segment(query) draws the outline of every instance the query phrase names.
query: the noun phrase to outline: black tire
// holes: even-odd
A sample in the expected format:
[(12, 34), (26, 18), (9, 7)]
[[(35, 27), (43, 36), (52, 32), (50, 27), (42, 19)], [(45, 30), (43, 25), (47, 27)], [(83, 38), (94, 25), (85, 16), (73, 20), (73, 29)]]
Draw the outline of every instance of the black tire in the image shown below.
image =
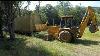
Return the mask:
[(60, 41), (67, 42), (71, 42), (72, 36), (71, 38), (71, 33), (68, 31), (62, 31), (59, 33), (59, 37)]

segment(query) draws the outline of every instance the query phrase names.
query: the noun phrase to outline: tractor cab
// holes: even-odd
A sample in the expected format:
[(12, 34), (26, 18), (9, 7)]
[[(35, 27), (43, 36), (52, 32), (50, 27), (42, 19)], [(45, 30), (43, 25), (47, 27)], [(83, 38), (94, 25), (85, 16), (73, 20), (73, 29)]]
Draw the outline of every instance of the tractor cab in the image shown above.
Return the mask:
[(71, 28), (73, 24), (72, 23), (73, 16), (63, 16), (61, 17), (60, 26), (62, 28)]

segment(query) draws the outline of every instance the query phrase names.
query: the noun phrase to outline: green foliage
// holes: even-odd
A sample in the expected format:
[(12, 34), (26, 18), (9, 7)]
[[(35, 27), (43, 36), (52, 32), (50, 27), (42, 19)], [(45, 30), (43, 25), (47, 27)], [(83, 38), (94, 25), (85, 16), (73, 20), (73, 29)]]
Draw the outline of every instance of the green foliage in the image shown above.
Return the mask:
[(58, 17), (58, 12), (57, 11), (52, 5), (48, 4), (46, 6), (45, 12), (46, 10), (46, 15), (48, 18), (49, 19), (57, 19)]
[(45, 10), (45, 7), (40, 7), (40, 15), (43, 22), (43, 23), (47, 22), (47, 18)]
[(97, 20), (97, 24), (100, 25), (100, 10), (99, 12), (100, 8), (98, 7), (93, 7), (94, 10), (96, 15)]
[(47, 19), (45, 12), (45, 7), (44, 6), (42, 7), (41, 5), (41, 7), (38, 5), (37, 5), (34, 11), (34, 14), (37, 15), (38, 15), (38, 18), (39, 16), (43, 24), (44, 23), (48, 20)]
[(85, 7), (77, 6), (70, 11), (73, 11), (72, 14), (74, 16), (74, 20), (75, 19), (77, 24), (79, 25), (86, 12), (86, 11)]
[(68, 1), (60, 1), (58, 5), (55, 7), (58, 11), (60, 16), (64, 16), (69, 15), (68, 12), (70, 11), (71, 3)]
[(100, 25), (100, 14), (96, 13), (97, 18), (96, 16), (97, 20), (97, 24)]
[(47, 5), (42, 7), (41, 5), (40, 9), (38, 14), (37, 11), (38, 13), (38, 7), (36, 7), (35, 13), (41, 16), (41, 19), (43, 23), (47, 22), (48, 19), (58, 19), (59, 17), (58, 12), (51, 4), (47, 4)]
[[(80, 6), (82, 5), (78, 6), (78, 5), (74, 7), (72, 7), (71, 3), (68, 1), (59, 1), (57, 5), (54, 7), (50, 4), (48, 4), (45, 6), (40, 6), (40, 10), (39, 13), (36, 14), (40, 14), (41, 18), (41, 19), (44, 23), (49, 19), (56, 19), (61, 18), (58, 16), (72, 15), (73, 16), (77, 26), (78, 25), (79, 25), (86, 12), (86, 7)], [(99, 20), (100, 22), (99, 17), (99, 10), (100, 8), (95, 8), (96, 13), (98, 14), (97, 19), (98, 17), (97, 21), (98, 19), (98, 23), (99, 25)], [(35, 10), (36, 11), (39, 9)], [(37, 6), (36, 8), (38, 8)]]
[(94, 7), (94, 9), (99, 15), (100, 13), (100, 7)]
[(75, 21), (77, 25), (79, 25), (84, 15), (86, 10), (85, 7), (80, 6), (72, 7), (70, 3), (71, 2), (65, 2), (64, 1), (60, 2), (57, 6), (54, 7), (57, 9), (59, 15), (61, 16), (68, 15), (72, 15), (73, 16)]

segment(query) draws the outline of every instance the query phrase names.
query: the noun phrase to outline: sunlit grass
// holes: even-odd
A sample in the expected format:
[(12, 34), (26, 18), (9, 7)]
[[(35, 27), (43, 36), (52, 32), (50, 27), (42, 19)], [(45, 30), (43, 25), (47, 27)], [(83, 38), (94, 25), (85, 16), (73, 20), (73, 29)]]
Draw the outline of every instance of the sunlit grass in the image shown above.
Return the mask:
[[(69, 43), (61, 42), (57, 40), (51, 41), (44, 41), (43, 39), (32, 36), (32, 37), (27, 36), (23, 35), (20, 35), (16, 34), (16, 39), (13, 43), (11, 47), (14, 48), (9, 50), (3, 48), (5, 48), (5, 45), (7, 48), (7, 46), (5, 43), (3, 46), (0, 50), (0, 56), (96, 56), (100, 55), (99, 52), (100, 54), (100, 37), (99, 39), (100, 35), (100, 31), (97, 32), (93, 34), (89, 32), (88, 28), (87, 28), (84, 33), (81, 39), (79, 39), (74, 43)], [(45, 34), (47, 32), (43, 33), (45, 32), (40, 32), (41, 34)]]
[(91, 33), (89, 30), (89, 28), (86, 28), (84, 33), (82, 37), (83, 38), (95, 39), (100, 37), (100, 28), (99, 31), (95, 32), (96, 33)]

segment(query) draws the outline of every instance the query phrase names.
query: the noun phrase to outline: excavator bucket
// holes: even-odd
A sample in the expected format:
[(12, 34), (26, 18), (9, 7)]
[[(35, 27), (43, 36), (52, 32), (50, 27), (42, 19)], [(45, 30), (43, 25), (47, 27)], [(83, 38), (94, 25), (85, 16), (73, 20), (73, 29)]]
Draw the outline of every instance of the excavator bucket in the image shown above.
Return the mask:
[(94, 33), (100, 30), (98, 28), (97, 25), (90, 24), (89, 29), (89, 31), (92, 33)]

